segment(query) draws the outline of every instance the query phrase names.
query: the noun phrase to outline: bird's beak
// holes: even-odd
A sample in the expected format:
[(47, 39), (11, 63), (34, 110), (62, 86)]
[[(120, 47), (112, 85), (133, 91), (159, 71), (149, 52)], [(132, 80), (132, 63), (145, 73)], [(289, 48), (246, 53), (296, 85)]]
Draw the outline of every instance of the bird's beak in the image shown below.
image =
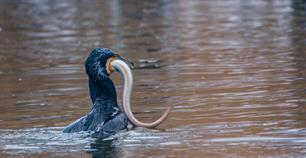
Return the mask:
[(128, 63), (132, 65), (134, 65), (130, 62), (120, 57), (121, 58), (117, 57), (113, 59), (109, 59), (109, 71), (114, 71), (114, 70), (118, 71), (121, 75), (123, 79), (124, 85), (123, 83), (123, 88), (122, 103), (123, 111), (126, 115), (131, 123), (136, 126), (144, 127), (149, 128), (153, 128), (157, 126), (163, 122), (166, 119), (172, 108), (172, 106), (168, 108), (160, 118), (154, 122), (150, 123), (144, 123), (140, 121), (139, 121), (135, 118), (131, 108), (131, 99), (133, 83), (133, 77), (131, 69)]
[(131, 61), (127, 59), (123, 58), (122, 57), (118, 55), (117, 58), (118, 59), (124, 61), (127, 65), (128, 63), (129, 67), (133, 69), (134, 67), (134, 63)]

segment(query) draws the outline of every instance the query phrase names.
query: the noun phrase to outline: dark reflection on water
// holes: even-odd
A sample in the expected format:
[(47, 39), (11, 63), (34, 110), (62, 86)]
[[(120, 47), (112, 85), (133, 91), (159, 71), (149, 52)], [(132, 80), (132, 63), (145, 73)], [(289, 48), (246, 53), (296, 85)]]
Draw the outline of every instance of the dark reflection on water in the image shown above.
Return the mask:
[(117, 155), (118, 151), (116, 151), (116, 147), (113, 144), (113, 140), (96, 140), (94, 143), (90, 144), (90, 149), (92, 150), (88, 153), (92, 154), (92, 157), (96, 158), (103, 157), (117, 157)]
[[(200, 157), (204, 155), (209, 157), (303, 157), (306, 153), (306, 34), (306, 3), (302, 0), (273, 0), (269, 1), (257, 0), (247, 1), (241, 0), (221, 1), (186, 1), (182, 0), (174, 1), (163, 0), (151, 1), (99, 1), (71, 0), (65, 1), (41, 0), (15, 1), (5, 0), (0, 3), (0, 157), (60, 157), (102, 157)], [(137, 64), (134, 70), (135, 82), (133, 101), (134, 109), (141, 120), (150, 121), (158, 117), (165, 107), (173, 104), (175, 108), (167, 122), (161, 125), (159, 130), (151, 130), (139, 128), (122, 132), (106, 140), (85, 139), (84, 133), (71, 135), (61, 133), (61, 128), (90, 110), (91, 106), (88, 95), (87, 80), (83, 67), (83, 63), (90, 50), (95, 47), (110, 47)], [(121, 88), (119, 75), (113, 75), (120, 96)]]

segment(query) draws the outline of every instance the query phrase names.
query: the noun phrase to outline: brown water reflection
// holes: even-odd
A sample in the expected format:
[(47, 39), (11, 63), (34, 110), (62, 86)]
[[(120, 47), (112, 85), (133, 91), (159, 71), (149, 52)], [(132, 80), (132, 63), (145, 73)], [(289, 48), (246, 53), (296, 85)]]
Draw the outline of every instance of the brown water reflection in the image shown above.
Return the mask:
[[(245, 1), (241, 0), (223, 1), (170, 1), (166, 0), (148, 1), (95, 1), (76, 0), (60, 1), (44, 0), (13, 1), (5, 0), (0, 2), (0, 137), (0, 157), (8, 156), (45, 157), (92, 157), (98, 157), (102, 155), (110, 157), (199, 157), (212, 157), (303, 157), (306, 153), (306, 40), (306, 3), (301, 0)], [(93, 47), (106, 47), (111, 48), (137, 63), (138, 69), (134, 69), (135, 82), (133, 105), (139, 119), (149, 121), (158, 117), (165, 107), (173, 104), (175, 108), (167, 122), (160, 126), (161, 130), (151, 130), (139, 128), (120, 133), (108, 140), (92, 140), (79, 135), (65, 135), (60, 132), (61, 128), (90, 110), (91, 106), (88, 95), (87, 80), (83, 67), (83, 61)], [(120, 96), (120, 78), (115, 74), (114, 79)]]

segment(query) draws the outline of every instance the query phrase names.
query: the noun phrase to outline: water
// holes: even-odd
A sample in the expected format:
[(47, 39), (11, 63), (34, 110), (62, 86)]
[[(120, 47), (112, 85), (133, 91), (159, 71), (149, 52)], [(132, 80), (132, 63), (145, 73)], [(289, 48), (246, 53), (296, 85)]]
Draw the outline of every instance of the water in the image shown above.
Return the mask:
[[(71, 0), (65, 1), (41, 0), (15, 1), (5, 0), (0, 3), (0, 157), (159, 157), (234, 157), (304, 157), (306, 153), (306, 31), (306, 2), (301, 0), (274, 0), (270, 1), (258, 0), (247, 1), (241, 0), (221, 1), (176, 1), (160, 0), (147, 2), (137, 1), (99, 1)], [(121, 132), (105, 140), (98, 140), (86, 137), (87, 133), (65, 134), (61, 132), (62, 128), (74, 120), (89, 112), (91, 105), (88, 94), (87, 77), (84, 72), (83, 62), (93, 47), (107, 47), (115, 50), (125, 57), (135, 62), (137, 67), (133, 70), (135, 81), (133, 100), (133, 108), (138, 118), (144, 121), (153, 121), (170, 105), (176, 106), (168, 120), (155, 130), (136, 128)], [(118, 73), (112, 76), (118, 90), (119, 100), (121, 96), (121, 81)]]

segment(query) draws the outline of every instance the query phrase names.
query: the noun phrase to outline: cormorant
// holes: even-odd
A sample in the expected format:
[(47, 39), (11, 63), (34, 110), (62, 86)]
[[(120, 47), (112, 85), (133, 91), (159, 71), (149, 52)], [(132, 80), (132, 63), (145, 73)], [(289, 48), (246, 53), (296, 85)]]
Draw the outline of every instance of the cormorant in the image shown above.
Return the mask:
[[(165, 120), (172, 108), (172, 106), (168, 108), (164, 114), (156, 121), (152, 123), (144, 123), (137, 120), (134, 116), (131, 110), (130, 100), (131, 96), (132, 89), (133, 79), (132, 73), (128, 65), (128, 61), (124, 59), (119, 55), (113, 51), (109, 49), (105, 48), (94, 48), (88, 57), (85, 62), (85, 69), (88, 76), (88, 82), (90, 95), (93, 105), (92, 110), (86, 115), (78, 119), (66, 127), (62, 132), (68, 133), (84, 131), (88, 131), (92, 132), (92, 136), (96, 137), (103, 138), (107, 137), (121, 130), (126, 129), (129, 122), (136, 126), (144, 127), (149, 128), (153, 128), (157, 126)], [(118, 71), (122, 75), (124, 83), (122, 105), (123, 113), (118, 106), (116, 92), (115, 87), (112, 81), (109, 76), (113, 71)]]

